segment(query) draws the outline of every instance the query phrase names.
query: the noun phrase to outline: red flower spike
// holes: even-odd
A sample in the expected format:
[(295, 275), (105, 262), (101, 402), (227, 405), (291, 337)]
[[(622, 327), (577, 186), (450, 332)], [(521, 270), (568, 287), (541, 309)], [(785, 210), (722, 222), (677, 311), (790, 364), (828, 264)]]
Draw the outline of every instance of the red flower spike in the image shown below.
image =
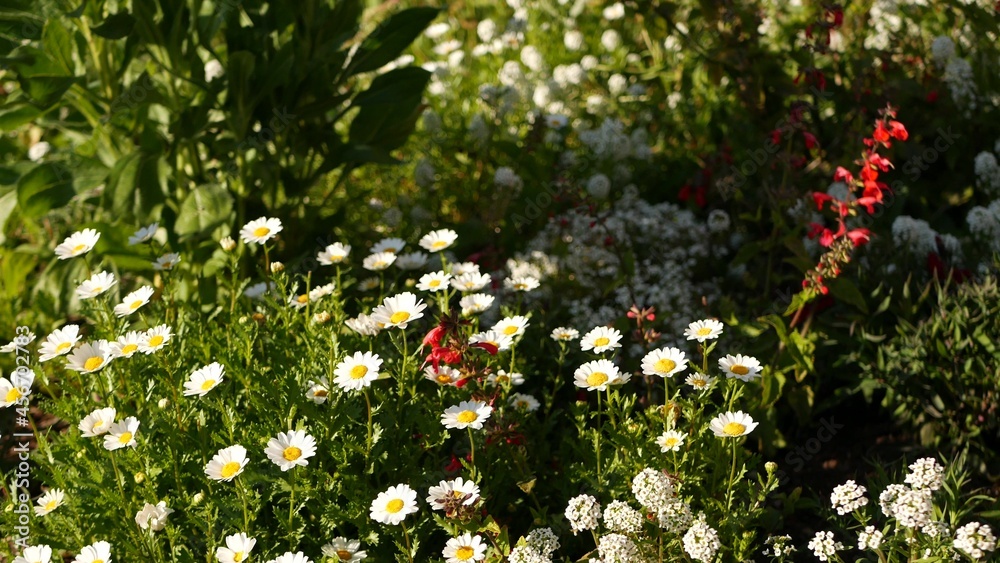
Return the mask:
[(444, 337), (448, 329), (443, 325), (438, 325), (426, 334), (422, 342), (422, 346), (438, 347), (443, 337)]
[(898, 140), (902, 141), (906, 141), (908, 138), (908, 132), (903, 124), (897, 121), (890, 121), (889, 123), (890, 133), (892, 137)]
[(875, 130), (873, 134), (873, 138), (877, 141), (881, 143), (885, 143), (889, 141), (891, 137), (889, 130), (886, 129), (884, 124), (881, 121), (877, 122)]

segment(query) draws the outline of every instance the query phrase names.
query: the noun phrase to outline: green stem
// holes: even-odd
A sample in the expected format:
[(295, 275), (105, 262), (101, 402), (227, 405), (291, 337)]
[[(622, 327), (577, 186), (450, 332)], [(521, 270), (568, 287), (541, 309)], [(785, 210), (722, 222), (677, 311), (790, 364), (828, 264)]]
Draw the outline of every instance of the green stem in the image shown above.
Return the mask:
[(372, 410), (367, 388), (363, 392), (365, 398), (367, 410), (367, 426), (366, 449), (366, 460), (370, 455), (372, 447), (372, 436), (373, 432), (372, 419)]
[(731, 471), (729, 479), (727, 495), (727, 513), (730, 513), (732, 501), (735, 477), (737, 457), (737, 449), (736, 440), (732, 438), (732, 458)]
[(400, 524), (402, 527), (405, 543), (407, 550), (407, 557), (410, 563), (413, 563), (412, 550), (411, 544), (408, 532), (406, 528), (405, 523), (401, 522)]
[(598, 483), (601, 484), (601, 456), (600, 439), (602, 431), (601, 415), (602, 409), (602, 403), (600, 391), (597, 391), (598, 408), (597, 419), (597, 432), (595, 436), (595, 451), (596, 455), (597, 477)]
[(466, 428), (469, 434), (470, 446), (470, 453), (471, 457), (470, 461), (471, 467), (471, 480), (476, 481), (477, 479), (477, 470), (475, 462), (475, 456), (474, 435), (471, 426)]
[(237, 492), (241, 500), (243, 510), (244, 526), (244, 533), (248, 534), (250, 533), (249, 522), (249, 514), (248, 505), (245, 488), (241, 480), (237, 478)]

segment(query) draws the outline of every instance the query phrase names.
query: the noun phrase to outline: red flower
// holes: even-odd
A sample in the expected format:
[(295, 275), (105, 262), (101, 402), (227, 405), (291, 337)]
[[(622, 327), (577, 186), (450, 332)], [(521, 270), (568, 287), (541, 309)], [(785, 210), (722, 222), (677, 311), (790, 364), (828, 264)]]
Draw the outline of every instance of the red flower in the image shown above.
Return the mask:
[(444, 337), (448, 329), (442, 324), (440, 324), (427, 333), (423, 339), (422, 346), (427, 346), (438, 347), (443, 337)]
[(834, 181), (843, 181), (847, 183), (853, 182), (853, 176), (850, 171), (849, 171), (843, 167), (838, 166), (835, 172), (834, 177)]
[(779, 145), (781, 141), (781, 132), (779, 129), (775, 129), (770, 132), (770, 136), (772, 144)]
[(471, 344), (470, 347), (479, 348), (487, 351), (490, 355), (495, 356), (499, 350), (497, 346), (491, 343), (485, 342), (476, 342), (478, 343)]
[(704, 208), (707, 204), (706, 192), (706, 188), (703, 184), (696, 189), (695, 198), (695, 202), (699, 207)]
[(846, 236), (851, 240), (855, 247), (860, 246), (868, 242), (871, 237), (871, 231), (866, 228), (857, 228), (846, 233)]
[(868, 162), (884, 172), (888, 171), (893, 165), (888, 159), (877, 154), (873, 154), (868, 158)]
[(435, 346), (423, 363), (431, 362), (436, 370), (439, 367), (440, 363), (451, 364), (457, 363), (461, 361), (462, 356), (460, 352), (448, 348)]
[(890, 133), (892, 136), (894, 138), (901, 141), (906, 141), (908, 138), (908, 133), (904, 125), (897, 121), (890, 121), (889, 124), (890, 129)]
[(814, 135), (808, 132), (802, 132), (805, 140), (806, 148), (810, 150), (817, 146), (818, 144), (817, 140)]
[(886, 129), (882, 121), (877, 122), (875, 130), (873, 134), (873, 138), (877, 141), (881, 143), (886, 143), (890, 140), (891, 136), (889, 130)]
[(813, 192), (813, 198), (818, 210), (822, 210), (825, 204), (835, 198), (825, 193), (821, 192)]
[(689, 184), (685, 184), (681, 189), (678, 194), (678, 199), (685, 202), (689, 200), (691, 193), (691, 187)]

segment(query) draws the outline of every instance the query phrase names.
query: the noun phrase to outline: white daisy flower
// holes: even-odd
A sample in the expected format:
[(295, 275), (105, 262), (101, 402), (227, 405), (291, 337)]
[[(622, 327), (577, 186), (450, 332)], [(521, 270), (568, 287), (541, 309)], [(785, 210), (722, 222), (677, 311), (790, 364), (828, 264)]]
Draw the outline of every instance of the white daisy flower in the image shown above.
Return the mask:
[(513, 340), (510, 336), (491, 330), (490, 331), (482, 332), (472, 335), (469, 340), (469, 345), (484, 344), (489, 344), (495, 346), (498, 351), (504, 351), (510, 349), (513, 344)]
[(154, 289), (149, 286), (144, 286), (132, 292), (125, 297), (120, 304), (114, 307), (114, 312), (116, 316), (120, 318), (129, 315), (148, 303), (154, 293)]
[(105, 541), (100, 541), (82, 548), (80, 554), (76, 556), (73, 563), (112, 563), (110, 548), (111, 550), (111, 545)]
[(287, 471), (296, 466), (308, 466), (308, 458), (315, 456), (316, 450), (316, 442), (314, 438), (303, 431), (292, 430), (286, 433), (282, 432), (268, 442), (265, 453), (271, 461), (280, 467), (282, 471)]
[(321, 404), (325, 403), (329, 395), (329, 384), (326, 378), (321, 377), (319, 381), (309, 380), (307, 383), (309, 387), (306, 393), (306, 397), (313, 401), (316, 404)]
[(620, 378), (620, 374), (619, 369), (609, 360), (605, 359), (601, 359), (585, 363), (576, 370), (574, 374), (574, 384), (578, 387), (586, 389), (589, 391), (603, 391)]
[(114, 352), (109, 342), (105, 340), (100, 340), (92, 343), (86, 343), (74, 350), (67, 360), (67, 367), (72, 370), (80, 372), (85, 374), (94, 372), (99, 370), (106, 366), (114, 357)]
[(98, 296), (114, 286), (117, 282), (114, 276), (106, 271), (102, 271), (92, 275), (89, 279), (82, 282), (75, 292), (79, 299), (84, 300)]
[(230, 481), (239, 475), (243, 470), (249, 461), (247, 457), (247, 449), (238, 444), (219, 450), (215, 456), (209, 461), (204, 470), (206, 475), (211, 479), (218, 481)]
[(382, 361), (378, 355), (371, 352), (355, 352), (353, 356), (348, 356), (337, 365), (334, 371), (334, 384), (346, 391), (363, 389), (370, 386), (372, 382), (378, 379)]
[(380, 493), (370, 506), (370, 518), (383, 524), (398, 525), (409, 515), (418, 511), (415, 491), (405, 483), (390, 487), (385, 491)]
[(621, 333), (617, 329), (601, 326), (597, 326), (582, 337), (581, 342), (581, 349), (584, 351), (593, 351), (593, 353), (602, 353), (612, 349), (621, 347), (620, 341), (622, 337)]
[(110, 343), (114, 358), (130, 357), (136, 353), (146, 337), (146, 332), (130, 331), (123, 336), (119, 337), (117, 341)]
[(359, 282), (357, 288), (358, 286), (359, 291), (366, 292), (379, 288), (381, 283), (378, 277), (369, 277)]
[(480, 561), (486, 558), (486, 554), (487, 546), (479, 535), (473, 536), (468, 532), (456, 538), (453, 538), (448, 540), (443, 551), (443, 555), (445, 559), (445, 563), (463, 563), (469, 561)]
[(351, 252), (351, 246), (338, 242), (329, 245), (317, 255), (318, 262), (322, 265), (333, 265), (343, 263)]
[(444, 365), (440, 365), (436, 370), (432, 365), (424, 369), (424, 377), (440, 385), (447, 385), (456, 386), (457, 382), (462, 379), (462, 373), (457, 369)]
[(28, 546), (23, 549), (20, 555), (13, 560), (13, 563), (51, 563), (52, 553), (52, 549), (47, 545), (40, 545), (36, 546)]
[(278, 234), (283, 228), (281, 221), (276, 218), (271, 218), (261, 217), (257, 219), (249, 222), (241, 229), (240, 234), (242, 240), (246, 243), (254, 242), (252, 243), (263, 244)]
[(250, 553), (256, 545), (256, 539), (248, 536), (244, 533), (239, 533), (225, 537), (226, 547), (217, 547), (215, 556), (219, 563), (245, 563), (249, 558)]
[(322, 546), (321, 550), (324, 555), (337, 561), (349, 563), (357, 563), (367, 558), (367, 552), (360, 549), (360, 540), (349, 540), (343, 537), (336, 537), (329, 543)]
[(558, 327), (550, 333), (550, 338), (556, 341), (567, 342), (579, 338), (579, 332), (575, 329), (567, 327)]
[(480, 274), (480, 269), (479, 265), (473, 262), (454, 263), (450, 267), (448, 272), (457, 277), (467, 274)]
[(700, 343), (717, 338), (722, 334), (724, 326), (720, 321), (713, 319), (706, 319), (693, 322), (685, 329), (684, 334), (688, 340), (696, 340)]
[(39, 517), (45, 516), (55, 510), (65, 502), (65, 492), (57, 488), (48, 490), (45, 494), (38, 498), (36, 502), (37, 506), (34, 507), (34, 513)]
[(490, 330), (504, 334), (512, 338), (523, 335), (528, 325), (529, 327), (528, 318), (523, 316), (506, 317), (494, 325)]
[(420, 239), (418, 243), (421, 247), (430, 252), (439, 252), (452, 246), (456, 241), (458, 236), (455, 231), (448, 229), (439, 229), (426, 234)]
[(310, 298), (309, 294), (301, 294), (299, 295), (295, 295), (289, 296), (289, 305), (296, 309), (302, 309), (310, 302)]
[(455, 501), (459, 501), (459, 504), (466, 506), (474, 505), (480, 498), (480, 488), (476, 483), (470, 480), (464, 480), (461, 476), (451, 480), (441, 480), (438, 486), (433, 486), (429, 488), (426, 502), (435, 510), (444, 510)]
[(65, 260), (82, 255), (90, 251), (97, 243), (101, 235), (96, 230), (88, 228), (74, 233), (68, 237), (60, 244), (55, 249), (55, 253), (59, 260)]
[(129, 247), (150, 240), (155, 234), (159, 226), (157, 221), (147, 226), (139, 228), (134, 234), (129, 237), (128, 241)]
[(755, 357), (739, 355), (728, 355), (718, 360), (718, 364), (721, 370), (725, 372), (727, 378), (735, 378), (745, 382), (748, 382), (761, 377), (760, 374), (762, 368), (759, 361)]
[(96, 409), (89, 414), (79, 423), (78, 428), (80, 429), (82, 437), (94, 437), (102, 435), (108, 432), (114, 423), (114, 420), (117, 413), (115, 408), (111, 407)]
[(492, 407), (485, 403), (478, 401), (462, 401), (457, 405), (447, 408), (441, 416), (441, 422), (446, 428), (453, 429), (461, 429), (470, 428), (478, 430), (482, 428), (484, 423), (490, 416), (492, 412)]
[(321, 285), (314, 288), (309, 292), (309, 299), (314, 302), (318, 301), (334, 292), (335, 288), (335, 283), (329, 283), (327, 284)]
[(462, 309), (462, 315), (465, 316), (481, 313), (489, 309), (494, 304), (495, 296), (482, 293), (475, 293), (463, 296), (460, 300), (459, 304)]
[(170, 270), (181, 261), (180, 255), (176, 253), (168, 253), (161, 256), (154, 262), (152, 264), (154, 270), (159, 271)]
[(274, 282), (269, 283), (261, 282), (248, 286), (244, 291), (244, 296), (251, 299), (261, 299), (269, 291), (275, 288)]
[(693, 387), (698, 390), (708, 389), (715, 380), (714, 377), (699, 373), (696, 372), (690, 375), (686, 378), (685, 383)]
[(508, 403), (513, 407), (518, 410), (529, 412), (535, 412), (539, 407), (541, 403), (531, 395), (520, 393), (513, 393), (510, 397)]
[(753, 421), (751, 416), (741, 411), (733, 412), (730, 411), (719, 415), (711, 420), (710, 424), (710, 428), (715, 435), (719, 437), (739, 437), (748, 434), (758, 426), (758, 423)]
[(27, 334), (18, 336), (13, 339), (6, 344), (0, 347), (0, 353), (14, 353), (19, 347), (23, 348), (32, 343), (38, 337), (32, 332), (28, 332)]
[(656, 440), (657, 445), (661, 447), (661, 452), (678, 451), (686, 436), (685, 434), (676, 430), (669, 430), (660, 435)]
[(81, 339), (78, 325), (67, 325), (54, 331), (46, 337), (46, 339), (39, 347), (39, 362), (44, 362), (59, 356), (70, 352), (75, 344)]
[(135, 520), (138, 526), (144, 530), (158, 531), (164, 529), (168, 516), (175, 511), (167, 507), (165, 501), (161, 501), (155, 505), (146, 502), (144, 506), (136, 515)]
[(373, 245), (371, 250), (372, 254), (383, 253), (397, 254), (406, 246), (406, 242), (398, 238), (386, 238)]
[(294, 553), (289, 551), (273, 560), (266, 563), (313, 563), (302, 551)]
[(427, 306), (412, 293), (405, 292), (392, 297), (385, 298), (382, 304), (375, 308), (371, 315), (373, 321), (382, 325), (386, 328), (396, 327), (405, 329), (409, 323), (423, 317), (423, 311)]
[(670, 347), (651, 351), (644, 356), (641, 364), (644, 375), (656, 375), (662, 377), (670, 377), (687, 369), (687, 361), (685, 353), (676, 348)]
[(506, 289), (517, 292), (528, 292), (538, 288), (540, 285), (539, 279), (529, 276), (520, 276), (518, 277), (509, 277), (504, 280), (504, 285)]
[(518, 386), (524, 383), (525, 378), (522, 373), (512, 372), (508, 374), (505, 370), (501, 369), (496, 374), (490, 374), (487, 378), (486, 383), (494, 386), (503, 385)]
[(449, 282), (451, 278), (451, 275), (441, 271), (425, 274), (419, 279), (416, 288), (422, 291), (435, 292), (445, 290), (449, 287)]
[(0, 408), (7, 408), (16, 404), (30, 393), (30, 389), (34, 379), (34, 372), (28, 369), (27, 373), (14, 372), (9, 379), (5, 377), (0, 377)]
[(348, 319), (344, 322), (351, 330), (363, 336), (372, 336), (378, 333), (382, 329), (369, 315), (363, 314), (359, 314), (357, 318), (352, 319)]
[(104, 438), (104, 448), (111, 451), (127, 447), (136, 447), (135, 435), (138, 429), (140, 422), (134, 417), (128, 417), (123, 420), (112, 424)]
[(450, 281), (452, 287), (464, 293), (472, 292), (476, 292), (480, 290), (492, 281), (489, 274), (470, 273), (472, 272), (454, 276)]
[(427, 264), (429, 256), (425, 253), (417, 251), (404, 254), (399, 254), (393, 265), (402, 270), (414, 270), (422, 268)]
[(184, 384), (183, 396), (192, 396), (194, 395), (203, 396), (213, 389), (224, 380), (225, 367), (216, 362), (210, 364), (198, 369), (191, 373), (188, 379)]
[(142, 337), (139, 347), (139, 351), (149, 355), (164, 347), (167, 342), (172, 338), (172, 330), (168, 325), (164, 324), (149, 329)]
[(372, 271), (381, 271), (386, 269), (396, 261), (397, 255), (390, 252), (377, 252), (379, 253), (374, 253), (364, 258), (362, 265), (364, 269)]

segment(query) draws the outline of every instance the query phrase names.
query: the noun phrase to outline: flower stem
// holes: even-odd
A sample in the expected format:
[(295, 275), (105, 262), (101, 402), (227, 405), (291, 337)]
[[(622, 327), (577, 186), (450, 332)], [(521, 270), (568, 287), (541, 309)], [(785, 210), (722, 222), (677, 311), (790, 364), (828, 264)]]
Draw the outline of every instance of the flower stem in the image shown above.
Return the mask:
[(237, 491), (242, 503), (244, 523), (244, 533), (248, 534), (250, 533), (249, 522), (249, 515), (248, 504), (246, 496), (246, 492), (242, 480), (236, 478), (237, 484)]
[(602, 407), (602, 403), (600, 391), (598, 391), (597, 394), (598, 405), (597, 422), (597, 432), (595, 436), (595, 450), (596, 454), (597, 476), (598, 483), (601, 484), (601, 456), (600, 439), (602, 431), (601, 417)]
[(366, 460), (370, 455), (372, 447), (372, 436), (373, 432), (372, 419), (372, 410), (367, 388), (363, 390), (367, 409), (367, 426), (366, 449)]
[(404, 523), (401, 522), (400, 524), (402, 527), (405, 543), (407, 550), (407, 557), (410, 563), (413, 563), (412, 550), (411, 544), (408, 532)]
[(727, 499), (727, 513), (731, 510), (731, 506), (734, 486), (737, 457), (737, 449), (736, 440), (732, 438), (732, 458), (731, 471), (728, 484)]
[(471, 426), (466, 428), (469, 434), (470, 446), (470, 452), (471, 458), (470, 462), (471, 466), (471, 479), (476, 482), (477, 476), (477, 470), (475, 462), (475, 456), (474, 435)]
[[(295, 480), (296, 482), (294, 468), (290, 477), (290, 499), (288, 523), (289, 538), (291, 542), (293, 538), (293, 522), (295, 501), (294, 503), (295, 495)], [(291, 547), (295, 547), (293, 544)]]

